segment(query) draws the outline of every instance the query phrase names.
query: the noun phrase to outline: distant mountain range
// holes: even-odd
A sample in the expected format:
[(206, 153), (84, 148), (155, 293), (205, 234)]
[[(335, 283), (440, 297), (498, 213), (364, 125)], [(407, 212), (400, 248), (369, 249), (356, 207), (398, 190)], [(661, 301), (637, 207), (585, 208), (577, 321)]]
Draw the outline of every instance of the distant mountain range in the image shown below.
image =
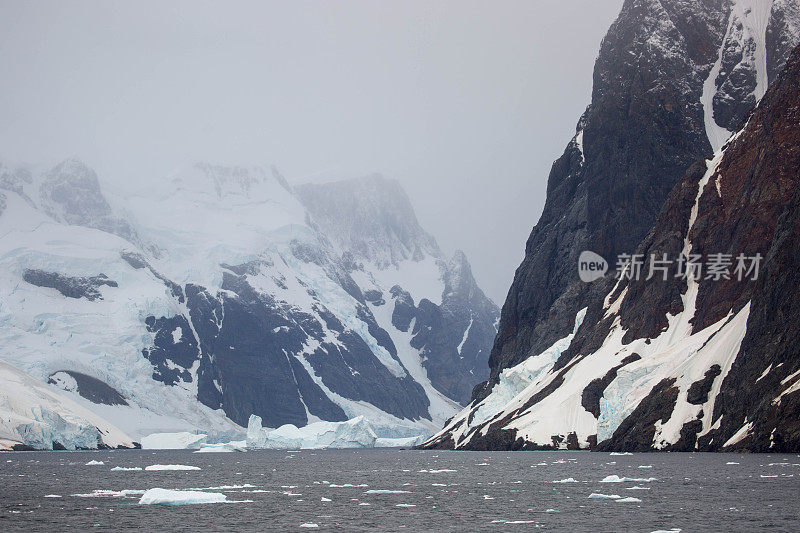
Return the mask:
[(149, 433), (199, 430), (219, 436), (242, 434), (251, 414), (259, 416), (268, 427), (346, 420), (363, 414), (381, 438), (430, 435), (468, 402), (474, 385), (488, 377), (487, 361), (500, 311), (479, 289), (462, 252), (446, 260), (434, 239), (420, 227), (408, 198), (397, 182), (376, 176), (292, 189), (277, 171), (200, 164), (167, 178), (155, 189), (114, 202), (105, 197), (98, 175), (81, 161), (69, 160), (43, 172), (24, 167), (0, 166), (0, 360), (0, 441), (4, 446), (63, 447), (129, 446)]

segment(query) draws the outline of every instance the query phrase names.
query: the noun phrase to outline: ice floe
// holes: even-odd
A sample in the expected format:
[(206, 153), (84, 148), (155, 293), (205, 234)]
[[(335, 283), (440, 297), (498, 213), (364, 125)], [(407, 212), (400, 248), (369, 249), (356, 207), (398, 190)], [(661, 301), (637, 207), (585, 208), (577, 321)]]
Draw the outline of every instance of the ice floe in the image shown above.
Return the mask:
[(153, 464), (155, 465), (150, 465), (144, 468), (147, 471), (194, 471), (201, 470), (201, 468), (196, 466), (185, 465), (179, 464)]
[(404, 490), (377, 489), (372, 489), (364, 492), (366, 494), (405, 494), (410, 493), (410, 491)]
[(91, 460), (89, 462), (85, 463), (85, 466), (91, 466), (104, 465), (104, 463), (103, 461)]
[(616, 494), (608, 495), (600, 493), (593, 493), (588, 496), (589, 499), (619, 499), (622, 497)]
[(140, 471), (143, 469), (140, 467), (125, 467), (117, 466), (112, 468), (111, 467), (110, 471)]
[(228, 497), (223, 493), (186, 490), (172, 490), (160, 488), (153, 488), (146, 491), (139, 500), (139, 504), (144, 505), (152, 505), (156, 504), (171, 505), (197, 504), (220, 503), (225, 503)]
[(614, 501), (621, 503), (640, 503), (642, 500), (632, 497), (628, 497), (624, 498), (617, 499)]
[(571, 477), (565, 479), (553, 481), (552, 483), (578, 483), (578, 481)]
[(107, 497), (116, 498), (123, 498), (142, 495), (147, 491), (141, 490), (135, 490), (127, 489), (118, 491), (102, 489), (96, 489), (89, 493), (72, 494), (73, 497), (90, 498), (103, 498)]
[(611, 483), (634, 482), (650, 482), (658, 480), (652, 477), (650, 478), (638, 478), (622, 477), (615, 475), (610, 475), (599, 481), (602, 483)]

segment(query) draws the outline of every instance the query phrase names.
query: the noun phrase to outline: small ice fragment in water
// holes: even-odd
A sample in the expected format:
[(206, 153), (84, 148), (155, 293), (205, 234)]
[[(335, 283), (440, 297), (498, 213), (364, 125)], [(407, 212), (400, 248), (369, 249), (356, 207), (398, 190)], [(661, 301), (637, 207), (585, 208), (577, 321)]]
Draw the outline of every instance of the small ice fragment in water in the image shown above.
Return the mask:
[(145, 471), (192, 471), (201, 470), (201, 467), (194, 466), (175, 464), (161, 465), (163, 464), (156, 464), (145, 467)]
[(599, 481), (602, 483), (611, 483), (634, 482), (647, 482), (656, 481), (656, 478), (636, 478), (620, 477), (616, 475), (610, 475)]
[(48, 494), (43, 497), (45, 498), (62, 498), (62, 496), (61, 495), (53, 494)]
[(416, 505), (415, 504), (411, 504), (401, 503), (402, 504), (397, 504), (394, 506), (399, 507), (416, 507)]
[(301, 528), (318, 528), (319, 526), (318, 524), (314, 523), (304, 523), (299, 526)]
[(624, 498), (614, 500), (617, 502), (630, 503), (640, 503), (642, 500), (632, 497), (628, 497)]
[(122, 467), (118, 466), (110, 469), (110, 471), (140, 471), (143, 469), (140, 467)]
[(726, 465), (738, 465), (741, 463), (735, 462), (727, 462)]
[(331, 502), (332, 500), (328, 498), (324, 497), (322, 497), (321, 500), (321, 502)]
[(100, 465), (104, 465), (104, 463), (103, 461), (91, 460), (89, 462), (85, 463), (85, 466), (91, 466)]
[(369, 490), (365, 491), (365, 494), (401, 494), (410, 493), (410, 491), (402, 490), (375, 489), (371, 489), (373, 490)]
[(593, 493), (587, 498), (592, 499), (620, 499), (621, 497), (622, 496), (616, 495), (609, 495), (598, 493)]
[(571, 477), (565, 479), (553, 481), (552, 483), (578, 483), (578, 481)]

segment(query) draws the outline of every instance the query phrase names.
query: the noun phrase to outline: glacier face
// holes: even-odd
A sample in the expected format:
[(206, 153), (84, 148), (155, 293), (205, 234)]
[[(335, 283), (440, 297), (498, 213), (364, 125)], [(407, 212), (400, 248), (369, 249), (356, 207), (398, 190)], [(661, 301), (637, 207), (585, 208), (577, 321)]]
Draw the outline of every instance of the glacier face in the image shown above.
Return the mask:
[(432, 432), (457, 411), (485, 367), (499, 311), (476, 286), (463, 253), (446, 262), (433, 239), (419, 227), (409, 201), (396, 182), (375, 177), (339, 183), (340, 190), (350, 190), (348, 209), (361, 215), (349, 222), (370, 227), (370, 238), (360, 242), (331, 237), (332, 221), (301, 200), (316, 186), (304, 186), (298, 195), (276, 171), (200, 164), (172, 175), (150, 191), (106, 200), (95, 172), (79, 161), (67, 161), (46, 172), (0, 166), (0, 183), (5, 205), (0, 217), (0, 345), (5, 360), (84, 408), (120, 426), (135, 439), (154, 433), (203, 431), (215, 436), (239, 436), (252, 413), (273, 427), (365, 417), (381, 437), (410, 437)]

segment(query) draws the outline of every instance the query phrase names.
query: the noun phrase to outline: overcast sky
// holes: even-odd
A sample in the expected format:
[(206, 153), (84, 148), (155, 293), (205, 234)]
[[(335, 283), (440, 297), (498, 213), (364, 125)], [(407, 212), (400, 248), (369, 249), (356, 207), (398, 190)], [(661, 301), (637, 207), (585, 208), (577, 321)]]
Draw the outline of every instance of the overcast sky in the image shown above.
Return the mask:
[(575, 123), (590, 99), (593, 64), (603, 35), (621, 7), (622, 0), (432, 1), (133, 2), (23, 2), (0, 0), (0, 159), (50, 165), (66, 157), (79, 157), (119, 188), (144, 176), (161, 176), (197, 160), (240, 165), (275, 165), (294, 183), (378, 173), (402, 181), (423, 224), (448, 254), (459, 247), (467, 253), (480, 286), (501, 306), (524, 251), (525, 240), (543, 208), (548, 170), (574, 133)]

